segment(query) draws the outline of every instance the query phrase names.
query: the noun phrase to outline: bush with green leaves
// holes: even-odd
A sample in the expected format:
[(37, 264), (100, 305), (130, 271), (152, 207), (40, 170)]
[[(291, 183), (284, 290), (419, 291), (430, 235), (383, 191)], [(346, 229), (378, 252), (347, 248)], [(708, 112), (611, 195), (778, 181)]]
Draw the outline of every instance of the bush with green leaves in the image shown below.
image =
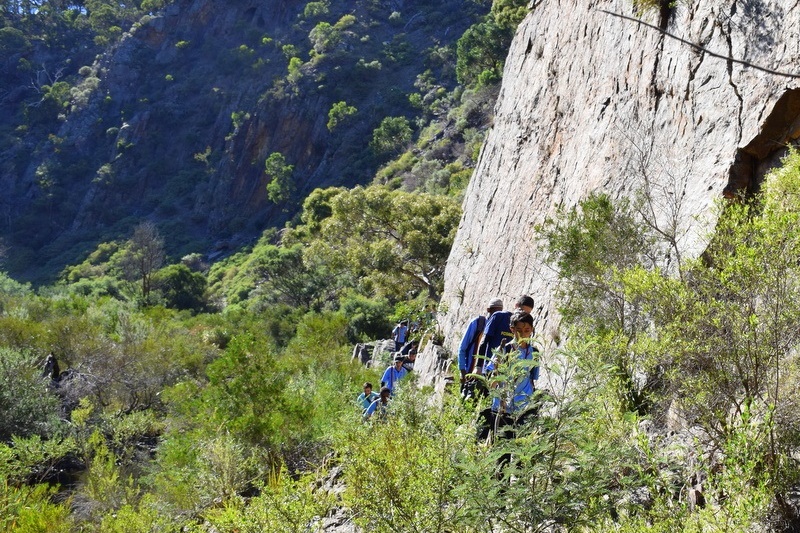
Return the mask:
[(42, 376), (43, 358), (28, 352), (6, 347), (0, 347), (0, 421), (0, 442), (7, 442), (14, 436), (25, 437), (35, 435), (46, 437), (52, 436), (63, 429), (60, 417), (60, 402), (49, 376)]
[(417, 531), (466, 531), (476, 524), (468, 514), (469, 510), (460, 499), (458, 492), (463, 485), (465, 474), (458, 465), (479, 454), (471, 432), (456, 429), (470, 414), (451, 402), (444, 409), (428, 407), (424, 395), (410, 387), (395, 395), (386, 419), (375, 419), (365, 423), (359, 422), (360, 413), (354, 413), (343, 427), (335, 443), (344, 472), (344, 502), (355, 522), (366, 530)]
[[(766, 177), (759, 195), (750, 200), (720, 204), (716, 228), (701, 259), (682, 261), (674, 275), (656, 265), (675, 242), (658, 233), (651, 221), (641, 218), (648, 210), (624, 203), (613, 204), (608, 198), (590, 197), (557, 224), (545, 226), (550, 250), (562, 280), (564, 318), (573, 326), (570, 335), (585, 343), (585, 361), (597, 367), (608, 365), (608, 373), (597, 380), (610, 390), (616, 390), (621, 413), (632, 409), (660, 420), (668, 411), (696, 432), (724, 457), (705, 456), (702, 463), (723, 490), (736, 490), (734, 478), (751, 478), (749, 497), (714, 503), (716, 508), (729, 516), (750, 497), (754, 505), (742, 507), (737, 527), (762, 521), (766, 506), (764, 486), (775, 490), (773, 504), (782, 520), (794, 516), (785, 505), (785, 489), (800, 480), (796, 458), (799, 429), (788, 414), (798, 403), (795, 352), (799, 339), (795, 325), (800, 319), (800, 270), (800, 241), (793, 230), (800, 217), (797, 189), (800, 155), (791, 149), (781, 166)], [(753, 440), (748, 457), (736, 461), (733, 445), (746, 435), (759, 435), (757, 447)]]
[(368, 341), (385, 337), (387, 332), (391, 330), (392, 324), (389, 318), (391, 308), (388, 302), (382, 298), (372, 298), (353, 292), (349, 292), (340, 299), (340, 309), (347, 320), (347, 339), (352, 343)]
[(154, 276), (153, 282), (159, 291), (166, 306), (174, 309), (200, 311), (204, 309), (206, 304), (205, 299), (206, 279), (204, 275), (198, 272), (192, 272), (185, 264), (173, 264), (158, 270)]
[(230, 499), (224, 508), (211, 510), (205, 514), (205, 525), (197, 528), (198, 533), (205, 531), (206, 526), (210, 526), (221, 533), (235, 533), (241, 531), (268, 531), (278, 533), (293, 533), (297, 531), (324, 532), (324, 519), (334, 511), (337, 504), (336, 497), (324, 488), (324, 472), (309, 473), (295, 478), (282, 468), (269, 475), (268, 482), (259, 484), (259, 494), (251, 499), (237, 498)]
[(292, 177), (294, 166), (288, 164), (285, 157), (280, 152), (274, 152), (265, 160), (265, 173), (269, 181), (267, 185), (267, 190), (269, 199), (276, 204), (284, 202), (289, 199), (294, 191), (295, 187)]
[(69, 502), (57, 503), (53, 501), (57, 491), (56, 487), (40, 484), (32, 486), (12, 484), (0, 476), (0, 529), (10, 532), (51, 533), (66, 533), (73, 531), (70, 516)]
[(411, 140), (413, 132), (408, 120), (404, 117), (387, 117), (382, 120), (380, 125), (373, 131), (372, 139), (370, 143), (370, 148), (378, 155), (393, 155), (397, 153), (407, 145)]
[(351, 117), (357, 113), (357, 109), (353, 106), (347, 105), (346, 101), (340, 101), (333, 104), (328, 114), (328, 118), (327, 127), (329, 131), (333, 132), (337, 127), (346, 123), (349, 119)]

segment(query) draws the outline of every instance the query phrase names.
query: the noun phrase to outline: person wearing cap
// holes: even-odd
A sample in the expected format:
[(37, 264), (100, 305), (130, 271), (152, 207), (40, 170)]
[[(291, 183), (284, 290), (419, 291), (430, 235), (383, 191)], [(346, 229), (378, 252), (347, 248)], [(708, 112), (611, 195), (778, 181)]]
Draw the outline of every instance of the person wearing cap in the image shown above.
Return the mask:
[(380, 395), (372, 390), (372, 383), (366, 382), (363, 386), (363, 392), (357, 397), (356, 403), (361, 406), (362, 409), (367, 409), (371, 404), (374, 400), (378, 399), (379, 396)]
[(408, 374), (408, 370), (402, 365), (405, 361), (405, 357), (399, 354), (394, 354), (393, 364), (386, 369), (381, 379), (381, 386), (388, 388), (390, 394), (392, 394), (397, 383), (400, 380)]
[(371, 403), (365, 410), (363, 416), (364, 421), (368, 420), (375, 412), (379, 412), (379, 419), (383, 419), (386, 417), (388, 409), (390, 405), (391, 397), (391, 391), (386, 387), (382, 387), (378, 398)]
[(510, 318), (512, 313), (508, 311), (503, 311), (503, 301), (499, 298), (494, 298), (489, 303), (488, 310), (491, 314), (486, 322), (481, 343), (479, 349), (474, 372), (479, 374), (482, 373), (485, 362), (491, 359), (494, 351), (500, 347), (504, 340), (507, 342), (511, 340)]

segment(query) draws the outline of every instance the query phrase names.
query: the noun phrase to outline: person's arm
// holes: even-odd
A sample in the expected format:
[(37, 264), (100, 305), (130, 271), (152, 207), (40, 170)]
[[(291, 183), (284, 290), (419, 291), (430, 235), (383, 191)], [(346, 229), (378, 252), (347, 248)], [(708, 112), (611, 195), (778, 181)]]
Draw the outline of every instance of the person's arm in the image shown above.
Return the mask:
[(365, 410), (363, 415), (363, 419), (366, 420), (370, 418), (370, 416), (374, 413), (377, 408), (378, 404), (380, 400), (378, 399), (379, 400), (374, 400)]
[(386, 386), (389, 381), (390, 375), (390, 373), (392, 369), (392, 367), (388, 367), (385, 371), (381, 379), (381, 387)]

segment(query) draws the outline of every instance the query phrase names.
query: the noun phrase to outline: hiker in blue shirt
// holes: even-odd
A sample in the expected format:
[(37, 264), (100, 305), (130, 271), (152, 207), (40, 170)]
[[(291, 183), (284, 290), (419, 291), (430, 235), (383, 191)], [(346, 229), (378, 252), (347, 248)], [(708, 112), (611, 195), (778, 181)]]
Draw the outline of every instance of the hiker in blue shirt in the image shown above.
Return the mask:
[(393, 365), (388, 367), (385, 371), (381, 379), (381, 386), (389, 389), (390, 393), (393, 393), (397, 382), (408, 374), (408, 370), (402, 365), (405, 361), (405, 357), (401, 355), (395, 355)]
[(476, 359), (474, 372), (478, 374), (482, 374), (484, 365), (492, 356), (494, 351), (499, 348), (503, 340), (510, 341), (511, 337), (510, 322), (511, 312), (503, 311), (503, 302), (501, 298), (496, 298), (489, 302), (489, 307), (491, 314), (486, 322), (483, 334), (483, 338), (481, 342)]
[(514, 329), (514, 341), (508, 345), (503, 356), (510, 359), (503, 361), (494, 358), (485, 369), (495, 372), (501, 367), (516, 375), (507, 383), (492, 383), (497, 387), (504, 389), (504, 393), (498, 395), (493, 398), (492, 406), (480, 413), (484, 423), (479, 425), (478, 440), (485, 440), (493, 430), (504, 427), (502, 438), (514, 438), (515, 428), (525, 423), (528, 418), (536, 414), (536, 409), (529, 409), (529, 401), (535, 390), (535, 381), (539, 378), (538, 351), (531, 343), (533, 332), (533, 317), (524, 311), (514, 314), (510, 322)]
[[(468, 373), (472, 372), (475, 361), (475, 355), (477, 354), (486, 320), (486, 316), (480, 315), (471, 320), (466, 329), (462, 337), (458, 352), (458, 366), (460, 373), (462, 386)], [(491, 310), (487, 308), (487, 315)]]
[(384, 419), (387, 415), (390, 404), (391, 391), (386, 387), (381, 387), (379, 398), (373, 401), (365, 410), (363, 416), (364, 421), (370, 419), (373, 414), (377, 412), (379, 415), (379, 419)]
[(392, 332), (392, 337), (395, 342), (395, 351), (399, 351), (405, 343), (406, 341), (408, 330), (408, 320), (403, 320), (395, 326)]
[(372, 390), (372, 385), (369, 381), (363, 384), (363, 392), (357, 397), (356, 403), (363, 409), (367, 409), (374, 400), (378, 399), (379, 394)]

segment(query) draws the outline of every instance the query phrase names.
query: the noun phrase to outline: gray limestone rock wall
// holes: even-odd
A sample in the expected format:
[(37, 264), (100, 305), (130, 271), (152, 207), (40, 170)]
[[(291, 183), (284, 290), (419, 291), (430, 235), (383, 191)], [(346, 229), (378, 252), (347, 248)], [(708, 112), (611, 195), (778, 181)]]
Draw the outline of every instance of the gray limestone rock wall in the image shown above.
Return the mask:
[(537, 330), (550, 344), (561, 335), (553, 301), (554, 274), (545, 264), (537, 226), (559, 206), (571, 207), (592, 191), (603, 191), (614, 197), (630, 195), (648, 180), (658, 201), (660, 224), (676, 220), (680, 251), (690, 257), (702, 252), (715, 223), (714, 204), (721, 197), (754, 190), (764, 173), (779, 162), (787, 144), (800, 137), (800, 38), (800, 3), (774, 0), (705, 0), (701, 2), (677, 2), (677, 6), (638, 15), (631, 0), (543, 0), (532, 3), (532, 10), (518, 30), (507, 60), (494, 125), (484, 146), (463, 203), (464, 213), (449, 259), (439, 319), (447, 348), (454, 351), (469, 320), (484, 309), (490, 297), (501, 296), (509, 309), (516, 297), (526, 292), (536, 299)]

